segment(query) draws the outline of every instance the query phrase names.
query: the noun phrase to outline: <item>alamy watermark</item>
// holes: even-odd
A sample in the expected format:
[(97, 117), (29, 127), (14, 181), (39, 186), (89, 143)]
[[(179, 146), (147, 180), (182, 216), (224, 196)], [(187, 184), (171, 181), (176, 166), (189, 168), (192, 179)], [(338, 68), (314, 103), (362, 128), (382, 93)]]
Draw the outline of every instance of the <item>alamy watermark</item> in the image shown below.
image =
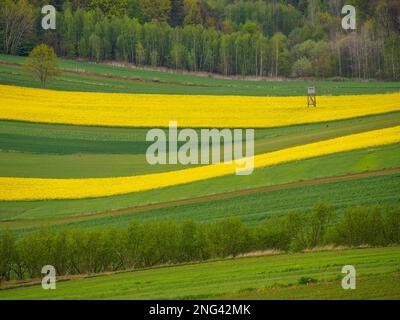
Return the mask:
[[(148, 148), (146, 154), (146, 159), (149, 164), (153, 165), (180, 164), (184, 165), (213, 164), (221, 163), (234, 164), (236, 175), (248, 175), (252, 173), (254, 169), (254, 129), (200, 129), (200, 135), (195, 129), (184, 129), (178, 130), (178, 125), (176, 121), (171, 121), (167, 132), (161, 129), (150, 129), (146, 136), (146, 142), (153, 142)], [(178, 148), (179, 142), (184, 143)], [(243, 145), (245, 141), (245, 149)]]
[(342, 268), (342, 273), (346, 274), (346, 275), (342, 280), (341, 284), (343, 289), (346, 290), (355, 290), (356, 288), (356, 270), (354, 266), (350, 265), (347, 265)]
[[(46, 5), (42, 7), (41, 13), (45, 15), (42, 19), (41, 23), (43, 30), (50, 30), (48, 29), (55, 30), (56, 28), (56, 8), (52, 5)], [(356, 8), (351, 5), (344, 5), (341, 12), (344, 16), (341, 23), (344, 30), (356, 30)]]
[(56, 10), (54, 6), (50, 5), (47, 5), (43, 6), (41, 11), (45, 16), (42, 18), (41, 25), (44, 30), (50, 30), (48, 29), (55, 30), (56, 28)]

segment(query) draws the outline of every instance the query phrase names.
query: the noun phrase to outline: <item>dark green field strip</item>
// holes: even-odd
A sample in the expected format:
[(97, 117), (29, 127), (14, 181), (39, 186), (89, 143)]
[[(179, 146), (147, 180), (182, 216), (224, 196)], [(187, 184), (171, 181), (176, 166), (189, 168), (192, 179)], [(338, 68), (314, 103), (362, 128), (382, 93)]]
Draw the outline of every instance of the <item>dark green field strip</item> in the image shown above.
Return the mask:
[[(149, 174), (183, 169), (181, 164), (163, 166), (151, 165), (146, 161), (146, 156), (141, 154), (137, 155), (87, 154), (63, 155), (45, 155), (24, 153), (8, 152), (0, 152), (0, 176), (5, 177), (38, 178), (93, 178), (114, 177), (129, 176)], [(189, 165), (183, 168), (187, 168), (193, 167), (193, 165)]]
[(259, 289), (253, 288), (248, 288), (239, 293), (218, 295), (218, 296), (207, 297), (207, 299), (236, 300), (400, 300), (400, 273), (396, 273), (380, 275), (374, 275), (358, 278), (356, 284), (356, 290), (344, 290), (339, 284), (341, 280), (319, 282), (315, 284), (301, 285), (292, 285), (279, 287)]
[[(265, 186), (269, 186), (307, 180), (389, 168), (400, 168), (400, 144), (376, 148), (359, 150), (279, 165), (256, 170), (251, 176), (229, 176), (216, 178), (189, 184), (149, 191), (111, 197), (94, 199), (11, 202), (0, 202), (0, 221), (11, 221), (7, 223), (0, 223), (0, 227), (6, 225), (11, 227), (20, 220), (42, 220), (54, 218), (117, 210), (127, 208), (133, 208), (144, 205), (192, 198)], [(298, 203), (286, 203), (291, 208), (296, 208)], [(394, 184), (397, 191), (400, 184)], [(300, 188), (298, 198), (302, 197)], [(387, 189), (387, 193), (395, 191)], [(147, 218), (147, 213), (142, 215)]]
[(400, 125), (400, 112), (382, 114), (344, 120), (304, 125), (289, 126), (287, 127), (255, 130), (256, 134), (255, 149), (255, 153), (259, 154), (319, 141), (331, 139), (343, 136), (395, 126)]
[(149, 129), (137, 128), (111, 128), (59, 125), (6, 121), (0, 121), (0, 149), (4, 151), (12, 151), (51, 154), (74, 154), (78, 153), (101, 154), (141, 154), (145, 153), (148, 146), (146, 139), (146, 134)]
[(43, 138), (68, 139), (87, 141), (92, 141), (123, 142), (130, 141), (128, 142), (144, 141), (146, 136), (147, 130), (142, 130), (147, 128), (136, 128), (114, 127), (105, 127), (87, 126), (73, 125), (51, 124), (36, 123), (28, 122), (16, 121), (0, 120), (0, 134), (21, 135), (29, 137)]
[[(57, 282), (57, 290), (43, 290), (38, 282), (30, 286), (0, 290), (0, 299), (181, 299), (212, 298), (218, 295), (249, 291), (249, 288), (259, 289), (297, 285), (301, 277), (310, 277), (322, 283), (337, 281), (336, 285), (341, 289), (341, 280), (344, 276), (341, 272), (343, 265), (352, 265), (357, 269), (358, 286), (363, 287), (363, 278), (374, 275), (393, 275), (398, 270), (400, 262), (400, 249), (396, 247), (390, 248), (356, 249), (351, 250), (288, 254), (232, 259), (196, 264), (157, 268), (138, 271), (92, 277), (82, 279)], [(387, 280), (380, 290), (386, 290), (388, 295), (393, 291)], [(337, 294), (337, 289), (333, 289), (332, 295)], [(376, 292), (376, 296), (381, 296), (381, 292)], [(287, 298), (295, 298), (288, 293)], [(398, 280), (391, 284), (396, 285)]]
[(21, 135), (0, 134), (0, 150), (49, 154), (75, 154), (79, 153), (102, 154), (144, 154), (149, 144), (145, 141), (137, 141), (133, 142), (127, 141), (96, 141), (73, 139), (62, 139), (42, 137), (33, 137)]
[[(108, 92), (179, 94), (234, 95), (257, 96), (285, 96), (304, 95), (307, 87), (318, 83), (318, 94), (325, 95), (368, 94), (378, 93), (399, 92), (400, 86), (399, 82), (376, 82), (372, 81), (366, 82), (358, 81), (340, 82), (318, 81), (255, 81), (235, 80), (157, 71), (143, 70), (132, 68), (89, 63), (80, 61), (66, 60), (60, 59), (60, 67), (68, 71), (55, 79), (48, 83), (47, 87), (51, 89), (70, 91)], [(23, 72), (19, 66), (12, 64), (21, 64), (25, 58), (0, 55), (0, 78), (0, 83), (34, 87), (40, 87), (39, 83)]]

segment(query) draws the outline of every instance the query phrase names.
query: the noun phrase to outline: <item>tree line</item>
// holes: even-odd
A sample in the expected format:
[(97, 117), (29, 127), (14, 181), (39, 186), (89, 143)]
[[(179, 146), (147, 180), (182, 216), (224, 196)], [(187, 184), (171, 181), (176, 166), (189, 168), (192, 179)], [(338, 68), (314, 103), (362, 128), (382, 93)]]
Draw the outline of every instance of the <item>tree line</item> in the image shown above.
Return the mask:
[(167, 67), (182, 70), (210, 72), (228, 75), (242, 75), (284, 77), (331, 77), (372, 78), (400, 80), (400, 3), (391, 0), (363, 1), (354, 0), (345, 2), (357, 6), (357, 31), (344, 31), (341, 26), (341, 8), (345, 3), (341, 0), (294, 0), (290, 1), (268, 0), (122, 0), (115, 1), (97, 0), (50, 1), (58, 8), (56, 31), (44, 30), (40, 27), (41, 16), (40, 9), (43, 1), (9, 0), (0, 0), (4, 9), (0, 19), (0, 35), (3, 39), (1, 51), (11, 54), (26, 54), (36, 45), (43, 42), (53, 47), (59, 55), (70, 58), (83, 58), (98, 62), (107, 60), (124, 61), (140, 66)]
[(209, 223), (186, 221), (179, 223), (169, 221), (140, 223), (134, 221), (126, 228), (100, 228), (91, 230), (75, 229), (45, 229), (35, 232), (18, 236), (14, 233), (3, 231), (0, 235), (0, 280), (20, 279), (40, 277), (42, 266), (51, 265), (55, 267), (58, 275), (71, 275), (142, 268), (160, 265), (194, 262), (233, 256), (259, 250), (275, 249), (285, 251), (296, 251), (326, 245), (358, 246), (362, 245), (381, 246), (400, 244), (400, 209), (358, 206), (346, 208), (341, 215), (336, 215), (334, 207), (321, 203), (308, 212), (302, 213), (295, 212), (282, 216), (272, 217), (253, 226), (242, 223), (239, 219), (231, 218)]

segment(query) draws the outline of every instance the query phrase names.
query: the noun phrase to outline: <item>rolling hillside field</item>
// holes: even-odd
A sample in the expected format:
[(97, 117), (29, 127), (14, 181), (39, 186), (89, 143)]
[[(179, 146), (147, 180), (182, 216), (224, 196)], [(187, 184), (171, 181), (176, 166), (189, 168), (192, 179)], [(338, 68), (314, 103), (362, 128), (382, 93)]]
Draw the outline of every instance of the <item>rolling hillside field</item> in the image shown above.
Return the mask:
[[(281, 186), (274, 186), (230, 194), (220, 194), (198, 198), (189, 198), (185, 200), (157, 203), (149, 205), (138, 206), (131, 199), (118, 197), (106, 198), (102, 201), (68, 202), (63, 201), (47, 202), (3, 202), (1, 209), (3, 218), (2, 225), (8, 229), (14, 229), (21, 233), (30, 232), (49, 226), (56, 228), (86, 228), (90, 229), (109, 226), (118, 227), (123, 227), (134, 221), (168, 221), (172, 220), (180, 222), (191, 220), (206, 222), (232, 217), (237, 217), (252, 226), (256, 225), (271, 217), (284, 215), (289, 212), (310, 210), (315, 204), (324, 201), (334, 204), (336, 208), (341, 209), (359, 204), (397, 207), (399, 203), (398, 199), (400, 172), (392, 174), (378, 174), (368, 178), (369, 174), (344, 177), (342, 181), (328, 178)], [(120, 209), (113, 209), (119, 205), (132, 206)]]
[[(13, 249), (6, 263), (0, 265), (0, 300), (5, 299), (400, 299), (400, 215), (400, 84), (396, 82), (354, 81), (271, 81), (188, 74), (63, 59), (58, 60), (63, 71), (43, 89), (22, 68), (25, 58), (0, 54), (0, 255), (8, 255), (7, 246)], [(167, 130), (170, 121), (177, 121), (178, 129), (189, 128), (199, 135), (202, 129), (254, 129), (254, 171), (249, 175), (235, 175), (237, 163), (150, 165), (145, 158), (150, 143), (145, 139), (149, 130), (155, 128)], [(43, 291), (39, 284), (40, 264), (47, 259), (47, 244), (53, 241), (65, 256), (54, 258), (61, 272), (56, 291)], [(354, 265), (357, 270), (357, 290), (344, 291), (340, 285), (343, 265)], [(104, 256), (121, 257), (102, 267), (93, 267), (95, 259), (87, 263), (73, 260), (74, 256), (93, 258), (104, 249)], [(305, 92), (309, 85), (317, 85), (318, 108), (307, 108)], [(96, 238), (101, 244), (109, 235), (116, 236), (110, 247), (96, 249)], [(146, 230), (155, 234), (156, 243), (146, 244)], [(188, 244), (173, 237), (194, 240)], [(175, 143), (167, 134), (166, 143)], [(222, 139), (216, 148), (224, 148)], [(207, 141), (210, 152), (213, 146)]]
[[(216, 177), (234, 174), (236, 163), (221, 163), (189, 169), (184, 169), (162, 173), (129, 177), (102, 178), (92, 179), (59, 179), (27, 178), (0, 178), (0, 186), (5, 190), (0, 199), (8, 201), (17, 200), (73, 199), (102, 197), (150, 190), (204, 180)], [(400, 142), (400, 126), (391, 128), (373, 131), (319, 142), (259, 155), (254, 158), (255, 168), (267, 167), (282, 163), (305, 159), (328, 154), (384, 145), (388, 145)]]
[[(249, 257), (178, 266), (157, 268), (132, 272), (126, 272), (110, 275), (89, 276), (79, 279), (58, 282), (56, 290), (43, 290), (38, 283), (26, 284), (15, 288), (0, 290), (0, 299), (361, 299), (400, 299), (400, 277), (399, 272), (400, 248), (391, 248), (360, 249), (291, 254), (279, 254), (257, 257)], [(357, 271), (357, 290), (343, 290), (340, 284), (344, 275), (340, 272), (343, 265), (354, 265)], [(301, 278), (312, 279), (310, 284), (301, 284)]]
[[(50, 0), (0, 0), (0, 304), (39, 300), (129, 300), (130, 314), (139, 319), (232, 318), (258, 318), (276, 304), (248, 300), (400, 300), (400, 0)], [(277, 311), (300, 313), (299, 305), (289, 309), (277, 302)], [(89, 316), (103, 311), (99, 308), (86, 308)], [(319, 313), (306, 306), (306, 316)], [(335, 312), (349, 314), (340, 307)]]

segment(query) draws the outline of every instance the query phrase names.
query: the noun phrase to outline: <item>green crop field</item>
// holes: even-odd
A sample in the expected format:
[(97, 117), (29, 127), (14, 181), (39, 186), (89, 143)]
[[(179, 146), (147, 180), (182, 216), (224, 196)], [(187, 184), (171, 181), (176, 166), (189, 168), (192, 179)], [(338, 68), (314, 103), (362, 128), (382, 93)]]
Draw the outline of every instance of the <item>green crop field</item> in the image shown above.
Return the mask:
[[(51, 1), (55, 7), (39, 8), (43, 1), (0, 1), (0, 300), (169, 299), (239, 300), (258, 299), (400, 299), (400, 67), (399, 0), (349, 1), (352, 6), (344, 6), (343, 1), (200, 0)], [(43, 266), (53, 266), (57, 275), (57, 290), (42, 290)], [(350, 265), (356, 268), (356, 290), (342, 289), (343, 267)], [(13, 33), (9, 27), (17, 22), (22, 27)], [(56, 9), (56, 28), (53, 13)]]
[(283, 287), (279, 287), (271, 289), (257, 289), (251, 288), (235, 294), (225, 294), (209, 298), (212, 299), (235, 300), (284, 300), (288, 299), (301, 300), (305, 299), (314, 300), (368, 300), (372, 299), (377, 300), (400, 300), (400, 276), (398, 272), (391, 274), (366, 276), (360, 279), (356, 290), (344, 290), (338, 285), (338, 281), (325, 282), (305, 285), (298, 285)]
[[(327, 251), (230, 259), (196, 264), (148, 269), (109, 275), (101, 275), (74, 280), (57, 282), (57, 290), (43, 290), (39, 284), (3, 290), (0, 290), (0, 299), (159, 299), (228, 298), (238, 299), (271, 297), (287, 299), (300, 298), (309, 299), (318, 298), (333, 299), (337, 298), (348, 299), (361, 297), (374, 298), (398, 299), (400, 292), (399, 279), (400, 247), (386, 248), (359, 249), (336, 251)], [(357, 282), (357, 289), (346, 291), (341, 288), (341, 279), (345, 276), (341, 272), (343, 265), (352, 265), (356, 268)], [(300, 286), (299, 283), (304, 276), (318, 282), (315, 284)], [(379, 287), (378, 292), (368, 290)]]
[[(48, 84), (49, 89), (72, 91), (113, 92), (142, 93), (177, 94), (239, 95), (252, 96), (282, 96), (305, 95), (306, 88), (311, 85), (315, 85), (315, 81), (256, 81), (234, 80), (195, 75), (179, 74), (175, 73), (114, 66), (71, 60), (59, 59), (59, 66), (67, 72), (59, 76)], [(377, 93), (400, 92), (400, 86), (398, 82), (355, 81), (341, 82), (318, 81), (318, 94), (324, 95), (372, 94)], [(0, 55), (0, 83), (33, 87), (40, 87), (39, 83), (26, 74), (19, 66), (24, 61), (23, 57)]]
[[(337, 223), (346, 208), (359, 205), (378, 206), (383, 209), (400, 207), (400, 144), (396, 143), (320, 156), (256, 169), (250, 176), (228, 175), (196, 182), (147, 191), (100, 198), (35, 201), (0, 201), (0, 232), (11, 230), (19, 240), (36, 231), (84, 230), (86, 234), (107, 227), (125, 228), (132, 222), (176, 221), (180, 223), (190, 220), (208, 223), (221, 221), (226, 218), (236, 217), (246, 224), (245, 228), (258, 226), (270, 218), (296, 212), (312, 213), (311, 208), (320, 203), (331, 205), (339, 217), (334, 217), (332, 223)], [(38, 281), (14, 287), (15, 282), (5, 283), (10, 289), (0, 289), (0, 299), (275, 299), (400, 299), (400, 248), (395, 240), (390, 240), (393, 247), (321, 251), (302, 253), (283, 253), (267, 256), (252, 256), (106, 274), (85, 274), (58, 282), (56, 291), (42, 291)], [(0, 120), (0, 177), (57, 179), (117, 177), (140, 175), (183, 169), (191, 166), (179, 165), (151, 166), (146, 160), (146, 151), (151, 142), (146, 142), (146, 134), (150, 128), (106, 127), (49, 124)], [(400, 82), (311, 80), (307, 81), (282, 81), (248, 80), (160, 71), (63, 59), (59, 59), (59, 65), (64, 71), (46, 85), (50, 89), (69, 91), (202, 95), (285, 96), (305, 95), (307, 86), (317, 85), (318, 95), (372, 94), (400, 92)], [(309, 124), (255, 129), (254, 154), (261, 154), (373, 130), (400, 126), (400, 111), (349, 119)], [(25, 58), (0, 54), (0, 84), (39, 87), (39, 83), (22, 69)], [(342, 266), (351, 264), (357, 268), (357, 290), (343, 290), (340, 285)], [(310, 284), (303, 284), (305, 278), (311, 278)]]
[[(7, 121), (0, 121), (0, 146), (3, 151), (55, 154), (73, 154), (78, 153), (99, 154), (143, 154), (146, 150), (149, 143), (144, 141), (149, 128), (123, 128), (56, 125)], [(255, 129), (255, 153), (257, 154), (294, 146), (361, 132), (395, 126), (400, 124), (400, 111), (391, 113), (381, 114), (329, 122), (260, 129)]]
[(2, 223), (4, 228), (12, 228), (22, 232), (29, 232), (47, 226), (93, 228), (107, 226), (124, 227), (134, 220), (141, 221), (151, 221), (174, 220), (181, 222), (187, 220), (193, 220), (205, 222), (230, 217), (239, 217), (244, 222), (254, 225), (274, 215), (282, 215), (292, 211), (305, 211), (311, 209), (316, 203), (323, 202), (331, 204), (338, 209), (361, 204), (368, 205), (378, 205), (393, 207), (398, 207), (400, 200), (399, 195), (400, 189), (399, 184), (400, 174), (393, 174), (339, 182), (333, 182), (308, 186), (302, 186), (264, 192), (256, 192), (248, 195), (229, 197), (213, 200), (189, 201), (189, 204), (173, 203), (153, 208), (135, 208), (121, 212), (106, 211), (107, 205), (112, 206), (119, 200), (105, 198), (105, 204), (101, 209), (106, 212), (96, 215), (85, 216), (90, 208), (91, 202), (76, 203), (75, 211), (82, 210), (83, 216), (65, 216), (70, 209), (66, 209), (66, 202), (39, 203), (36, 208), (28, 207), (34, 203), (9, 203), (5, 202), (1, 209)]
[[(187, 219), (206, 221), (228, 216), (238, 216), (252, 224), (274, 214), (283, 214), (295, 209), (302, 210), (308, 209), (320, 201), (328, 201), (340, 208), (352, 204), (377, 202), (394, 205), (398, 203), (399, 185), (395, 175), (371, 177), (374, 185), (364, 189), (366, 178), (359, 181), (339, 181), (319, 187), (319, 182), (312, 186), (290, 186), (282, 190), (268, 190), (249, 195), (237, 195), (233, 202), (228, 195), (218, 199), (195, 199), (204, 196), (297, 182), (369, 171), (400, 168), (400, 145), (391, 145), (330, 155), (258, 169), (251, 176), (226, 176), (183, 185), (125, 195), (94, 199), (10, 202), (0, 202), (0, 227), (26, 230), (53, 223), (91, 227), (107, 225), (124, 225), (132, 220), (174, 219), (180, 221)], [(181, 169), (182, 165), (152, 166), (145, 161), (145, 152), (147, 144), (144, 140), (148, 128), (115, 128), (57, 125), (4, 121), (0, 121), (0, 176), (12, 177), (59, 178), (85, 178), (125, 176)], [(400, 112), (396, 112), (339, 121), (255, 130), (255, 153), (259, 154), (346, 135), (394, 126), (400, 124)], [(161, 207), (137, 209), (137, 207), (161, 203)], [(120, 214), (113, 211), (126, 208), (132, 208)], [(85, 219), (84, 215), (101, 213), (97, 216)], [(186, 198), (190, 203), (172, 203)], [(331, 193), (330, 185), (339, 191)], [(383, 188), (388, 182), (393, 188)], [(344, 188), (351, 188), (349, 193), (343, 192)]]

